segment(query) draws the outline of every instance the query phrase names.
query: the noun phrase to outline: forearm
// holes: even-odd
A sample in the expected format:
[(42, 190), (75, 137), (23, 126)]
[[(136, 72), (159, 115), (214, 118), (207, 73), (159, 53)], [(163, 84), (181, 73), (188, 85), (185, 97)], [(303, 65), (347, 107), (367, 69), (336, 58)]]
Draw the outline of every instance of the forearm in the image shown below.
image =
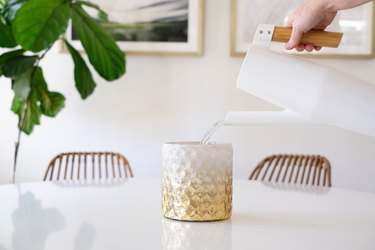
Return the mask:
[(336, 11), (348, 9), (353, 8), (368, 2), (373, 1), (371, 0), (311, 0), (314, 1), (318, 5), (320, 10), (323, 11), (336, 12)]

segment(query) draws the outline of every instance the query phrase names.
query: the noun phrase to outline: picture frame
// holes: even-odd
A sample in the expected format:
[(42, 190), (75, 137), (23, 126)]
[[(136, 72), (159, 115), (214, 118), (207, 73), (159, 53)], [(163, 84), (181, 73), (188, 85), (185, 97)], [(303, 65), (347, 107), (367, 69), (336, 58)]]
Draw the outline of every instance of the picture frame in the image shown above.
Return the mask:
[[(89, 0), (93, 3), (96, 4), (108, 14), (109, 18), (109, 22), (102, 22), (102, 26), (108, 31), (116, 41), (119, 47), (128, 54), (155, 55), (202, 55), (203, 51), (203, 11), (204, 5), (203, 0), (178, 0), (174, 1), (154, 0), (120, 1), (112, 0)], [(84, 50), (78, 39), (74, 36), (74, 32), (70, 24), (64, 37), (79, 50)], [(92, 15), (97, 14), (93, 11)]]
[[(344, 33), (342, 40), (338, 48), (323, 48), (318, 52), (304, 52), (300, 53), (293, 51), (289, 53), (312, 57), (347, 58), (375, 58), (375, 9), (373, 1), (366, 4), (349, 10), (339, 11), (333, 23), (326, 30)], [(289, 14), (303, 4), (304, 0), (288, 0), (284, 1), (272, 0), (267, 1), (257, 0), (231, 0), (231, 15), (230, 52), (231, 56), (244, 56), (253, 39), (256, 28), (259, 23), (265, 23), (283, 26)], [(282, 43), (273, 43), (270, 50), (284, 51)]]

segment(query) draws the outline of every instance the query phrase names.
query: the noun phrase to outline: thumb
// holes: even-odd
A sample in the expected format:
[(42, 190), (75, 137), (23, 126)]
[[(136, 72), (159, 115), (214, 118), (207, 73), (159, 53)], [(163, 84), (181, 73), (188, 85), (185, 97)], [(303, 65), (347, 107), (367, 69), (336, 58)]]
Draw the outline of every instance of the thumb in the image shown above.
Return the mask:
[(298, 26), (294, 26), (296, 27), (292, 27), (292, 31), (291, 36), (289, 40), (285, 45), (285, 49), (290, 50), (296, 47), (300, 44), (303, 32)]

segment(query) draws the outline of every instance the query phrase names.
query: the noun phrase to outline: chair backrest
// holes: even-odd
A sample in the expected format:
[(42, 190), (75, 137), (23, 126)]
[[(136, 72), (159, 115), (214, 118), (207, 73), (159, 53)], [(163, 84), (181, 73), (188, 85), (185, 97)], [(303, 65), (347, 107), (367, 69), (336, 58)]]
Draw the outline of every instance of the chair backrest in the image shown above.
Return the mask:
[(272, 155), (265, 158), (258, 164), (249, 177), (250, 180), (257, 180), (271, 182), (290, 183), (306, 185), (327, 186), (331, 187), (331, 167), (328, 159), (323, 156), (317, 155), (302, 155), (280, 154), (278, 155)]
[(69, 180), (92, 180), (115, 179), (133, 177), (132, 171), (128, 161), (124, 156), (118, 153), (108, 152), (68, 152), (66, 153), (62, 153), (53, 158), (49, 164), (44, 176), (44, 181)]

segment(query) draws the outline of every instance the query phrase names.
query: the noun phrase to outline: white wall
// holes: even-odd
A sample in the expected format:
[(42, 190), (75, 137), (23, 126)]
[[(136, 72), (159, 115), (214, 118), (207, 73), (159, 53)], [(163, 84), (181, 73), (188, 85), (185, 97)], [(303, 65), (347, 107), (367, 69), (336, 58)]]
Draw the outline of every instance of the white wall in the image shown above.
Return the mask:
[[(41, 126), (36, 127), (31, 136), (23, 135), (19, 155), (17, 182), (41, 180), (49, 160), (55, 155), (64, 151), (95, 150), (109, 150), (118, 151), (126, 155), (134, 170), (136, 177), (161, 177), (161, 144), (166, 141), (187, 140), (199, 140), (214, 122), (224, 117), (228, 110), (273, 110), (274, 106), (236, 89), (234, 85), (243, 59), (229, 56), (229, 20), (230, 14), (229, 1), (207, 0), (205, 8), (204, 55), (200, 57), (172, 56), (166, 57), (128, 56), (128, 73), (117, 82), (107, 83), (96, 77), (98, 86), (94, 94), (86, 101), (81, 101), (73, 83), (73, 66), (69, 55), (53, 50), (43, 63), (45, 74), (51, 90), (61, 91), (67, 98), (65, 109), (54, 119), (43, 117)], [(374, 165), (375, 139), (335, 128), (322, 126), (305, 127), (299, 126), (281, 127), (268, 126), (264, 127), (223, 127), (214, 135), (213, 140), (233, 142), (234, 148), (234, 178), (247, 178), (256, 163), (266, 155), (276, 153), (309, 153), (326, 155), (331, 161), (333, 168), (333, 186), (344, 187), (375, 192), (375, 170)], [(9, 111), (12, 98), (10, 83), (1, 78), (0, 83), (0, 183), (8, 183), (12, 166), (14, 146), (17, 134), (17, 117)], [(320, 62), (344, 70), (364, 79), (375, 83), (375, 60), (320, 60)]]

